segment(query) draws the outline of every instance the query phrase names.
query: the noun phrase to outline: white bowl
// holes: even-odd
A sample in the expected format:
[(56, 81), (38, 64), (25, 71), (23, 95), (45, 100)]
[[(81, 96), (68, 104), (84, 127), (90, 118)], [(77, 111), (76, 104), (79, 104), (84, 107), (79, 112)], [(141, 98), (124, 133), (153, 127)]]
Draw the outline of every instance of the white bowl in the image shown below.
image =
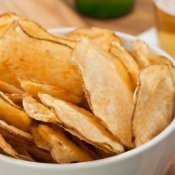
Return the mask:
[[(175, 120), (173, 120), (169, 126), (162, 132), (152, 140), (140, 147), (132, 150), (125, 153), (101, 160), (94, 161), (90, 162), (71, 164), (63, 164), (65, 165), (54, 164), (36, 163), (13, 159), (3, 155), (0, 155), (0, 171), (2, 175), (64, 175), (164, 175), (170, 163), (171, 159), (175, 152)], [(116, 34), (121, 38), (125, 45), (129, 50), (131, 41), (137, 38), (130, 35), (125, 34), (116, 32)], [(63, 34), (72, 30), (72, 28), (67, 28), (65, 29), (55, 29), (50, 31), (56, 34)], [(169, 59), (173, 61), (171, 57), (161, 50), (153, 46), (152, 49), (155, 53), (160, 54), (165, 56)]]

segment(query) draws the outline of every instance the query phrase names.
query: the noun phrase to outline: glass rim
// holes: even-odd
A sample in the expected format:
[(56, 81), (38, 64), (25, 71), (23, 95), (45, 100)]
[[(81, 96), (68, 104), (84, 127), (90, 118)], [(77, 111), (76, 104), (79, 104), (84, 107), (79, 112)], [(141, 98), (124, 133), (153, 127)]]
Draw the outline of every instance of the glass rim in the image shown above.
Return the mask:
[[(153, 0), (153, 2), (156, 8), (157, 8), (163, 12), (173, 17), (175, 17), (175, 6), (175, 0), (174, 1), (174, 9), (172, 10), (173, 9), (169, 10), (167, 7), (166, 9), (163, 3), (162, 6), (160, 2), (163, 1), (165, 3), (167, 3), (167, 0)], [(172, 0), (169, 1), (172, 2)], [(173, 11), (174, 11), (173, 13), (172, 11)]]

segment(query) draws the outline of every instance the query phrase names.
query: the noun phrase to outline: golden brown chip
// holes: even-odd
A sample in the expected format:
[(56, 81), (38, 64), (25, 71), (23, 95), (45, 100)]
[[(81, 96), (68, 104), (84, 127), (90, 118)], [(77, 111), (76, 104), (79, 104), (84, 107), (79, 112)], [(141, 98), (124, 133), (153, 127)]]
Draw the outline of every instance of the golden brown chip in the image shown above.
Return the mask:
[(31, 131), (34, 141), (38, 148), (42, 148), (41, 149), (49, 151), (50, 147), (50, 144), (46, 142), (46, 140), (40, 135), (39, 131), (39, 127), (37, 126), (33, 126), (31, 129)]
[(2, 99), (1, 97), (0, 100), (0, 119), (5, 121), (10, 124), (20, 129), (24, 130), (28, 130), (31, 122), (31, 120), (24, 111), (12, 105), (8, 102), (7, 101)]
[(146, 43), (140, 40), (135, 40), (133, 43), (133, 53), (138, 64), (139, 64), (140, 68), (143, 68), (153, 64), (165, 64), (172, 65), (172, 62), (167, 59), (166, 58), (162, 56), (156, 55), (153, 53), (152, 53), (150, 49)]
[(84, 141), (79, 139), (78, 137), (74, 136), (67, 132), (66, 133), (71, 141), (73, 141), (80, 149), (85, 151), (86, 152), (95, 160), (99, 159), (99, 158), (95, 151), (97, 149), (101, 151), (103, 150), (99, 149), (96, 147)]
[[(109, 58), (111, 58), (111, 60), (115, 66), (116, 69), (120, 75), (121, 78), (128, 87), (130, 90), (131, 91), (133, 92), (135, 87), (134, 86), (133, 82), (132, 81), (131, 76), (130, 76), (128, 71), (121, 61), (111, 54), (105, 53), (105, 55)], [(99, 52), (101, 52), (100, 50)]]
[(171, 73), (174, 85), (175, 85), (175, 68), (171, 66), (169, 66), (169, 69)]
[(23, 94), (23, 91), (20, 89), (11, 84), (1, 81), (0, 82), (0, 91), (3, 91), (4, 93), (15, 94)]
[(41, 26), (33, 21), (32, 21), (25, 19), (20, 19), (19, 22), (19, 24), (26, 33), (35, 38), (42, 39), (44, 39), (58, 42), (62, 44), (65, 44), (73, 48), (75, 46), (76, 42), (76, 41), (64, 37), (59, 35), (54, 35), (50, 33)]
[(1, 150), (5, 152), (7, 154), (13, 157), (17, 157), (16, 154), (17, 156), (17, 152), (11, 147), (12, 146), (8, 144), (5, 140), (1, 134), (0, 135), (0, 146)]
[[(45, 125), (40, 125), (36, 127), (36, 131), (38, 132), (35, 132), (34, 137), (36, 143), (39, 147), (43, 147), (43, 145), (41, 146), (41, 142), (41, 138), (46, 144), (47, 142), (48, 148), (46, 145), (45, 147), (50, 150), (52, 157), (59, 163), (81, 162), (88, 161), (92, 160), (92, 159), (88, 153), (87, 153), (82, 150), (66, 137), (62, 130), (54, 128), (54, 129)], [(38, 134), (40, 138), (38, 141), (38, 137), (36, 137), (35, 138), (36, 134)], [(39, 141), (39, 143), (37, 142)]]
[(37, 97), (39, 92), (44, 93), (46, 93), (59, 98), (76, 104), (81, 102), (81, 98), (76, 95), (73, 94), (67, 90), (57, 86), (46, 84), (36, 81), (20, 79), (21, 88), (26, 92), (34, 97)]
[(8, 95), (7, 95), (1, 91), (0, 92), (0, 98), (1, 98), (14, 107), (20, 109), (21, 111), (21, 107), (17, 105), (10, 99)]
[(20, 19), (18, 18), (22, 18), (21, 17), (13, 12), (8, 12), (6, 13), (5, 13), (1, 15), (0, 16), (0, 27), (7, 24), (12, 23), (14, 21)]
[(40, 100), (47, 106), (54, 110), (58, 118), (58, 122), (62, 127), (73, 135), (74, 135), (83, 140), (110, 153), (116, 154), (120, 153), (124, 151), (123, 146), (115, 140), (114, 139), (112, 135), (105, 129), (95, 117), (94, 115), (84, 109), (64, 101), (55, 98), (47, 94), (39, 94)]
[(8, 12), (10, 13), (5, 13), (0, 16), (0, 36), (7, 30), (14, 21), (18, 21), (20, 26), (22, 27), (24, 31), (33, 37), (41, 39), (45, 39), (54, 41), (59, 42), (63, 44), (69, 45), (70, 47), (74, 47), (74, 46), (76, 43), (77, 42), (66, 38), (62, 36), (54, 35), (50, 33), (45, 29), (41, 26), (35, 22), (24, 18), (24, 17), (18, 15), (12, 12)]
[(87, 27), (89, 28), (81, 27), (83, 28), (79, 28), (74, 31), (69, 33), (65, 35), (68, 39), (72, 39), (78, 41), (83, 37), (86, 37), (94, 41), (98, 44), (99, 44), (101, 48), (107, 51), (109, 50), (110, 46), (112, 41), (118, 42), (119, 44), (120, 40), (112, 31), (105, 29), (103, 29), (95, 27)]
[(12, 145), (12, 146), (19, 154), (24, 155), (32, 159), (33, 159), (33, 161), (49, 163), (55, 163), (55, 162), (51, 156), (49, 151), (42, 149), (38, 148), (34, 143), (33, 141), (31, 142), (26, 142), (25, 140), (21, 141), (23, 140), (17, 140), (14, 138), (7, 138), (9, 144)]
[(16, 104), (19, 104), (21, 107), (21, 103), (23, 99), (23, 97), (26, 95), (24, 94), (6, 94), (7, 97)]
[(3, 121), (0, 120), (0, 133), (8, 142), (19, 154), (29, 158), (29, 159), (43, 162), (47, 162), (52, 163), (54, 162), (52, 158), (51, 157), (50, 153), (46, 151), (36, 147), (34, 144), (32, 135), (17, 128), (9, 125)]
[(77, 45), (75, 49), (72, 54), (72, 58), (75, 62), (79, 69), (80, 69), (85, 88), (85, 92), (90, 106), (95, 116), (101, 120), (108, 130), (110, 130), (124, 145), (128, 147), (132, 147), (131, 121), (131, 118), (134, 104), (133, 103), (133, 94), (125, 81), (121, 78), (121, 72), (117, 68), (113, 59), (109, 55), (98, 48), (91, 42), (88, 39), (84, 38)]
[(37, 161), (33, 159), (35, 158), (32, 158), (32, 157), (27, 150), (24, 143), (23, 145), (20, 141), (20, 145), (18, 142), (17, 144), (15, 140), (12, 140), (6, 139), (8, 143), (9, 144), (10, 144), (17, 153), (26, 157), (32, 161), (36, 162), (34, 161)]
[(41, 149), (37, 148), (33, 143), (32, 145), (28, 145), (26, 149), (27, 149), (27, 151), (32, 157), (34, 159), (38, 162), (39, 160), (39, 162), (50, 163), (56, 163), (56, 162), (52, 157), (49, 151), (48, 151)]
[(16, 15), (16, 14), (12, 12), (7, 12), (9, 13), (5, 13), (0, 16), (0, 35), (1, 37), (3, 33), (7, 30), (8, 30), (8, 29), (13, 21), (18, 20), (20, 17)]
[[(54, 113), (46, 107), (40, 103), (38, 102), (33, 98), (29, 96), (25, 96), (23, 100), (23, 105), (26, 112), (30, 117), (34, 119), (39, 121), (53, 123), (57, 124), (59, 122), (58, 119)], [(49, 150), (49, 146), (47, 142), (39, 135), (38, 127), (33, 127), (32, 130), (32, 134), (34, 138), (35, 142), (39, 148), (46, 149), (44, 150)], [(86, 148), (85, 149), (85, 144), (82, 144), (82, 140), (81, 142), (77, 137), (75, 142), (79, 147), (90, 155), (95, 159), (98, 157), (93, 153), (93, 152)], [(74, 139), (72, 140), (75, 140), (75, 136)], [(72, 135), (71, 138), (73, 137)]]
[(0, 121), (0, 132), (3, 136), (4, 137), (6, 138), (4, 139), (13, 140), (14, 140), (21, 143), (28, 142), (32, 142), (33, 139), (32, 138), (31, 134), (30, 134), (15, 127), (7, 124), (7, 123), (1, 120)]
[(45, 106), (44, 105), (40, 103), (36, 100), (30, 96), (25, 96), (23, 99), (23, 106), (25, 111), (28, 115), (29, 116), (34, 119), (39, 121), (52, 123), (56, 123), (58, 122), (58, 118), (56, 116), (54, 112), (53, 112)]
[(125, 66), (130, 74), (130, 75), (132, 79), (132, 81), (134, 85), (135, 88), (137, 84), (137, 82), (139, 71), (139, 67), (137, 63), (130, 53), (118, 42), (112, 42), (111, 49), (110, 47), (110, 52), (120, 60)]
[(9, 156), (19, 159), (31, 161), (35, 161), (33, 159), (28, 156), (19, 154), (20, 153), (16, 152), (16, 150), (8, 143), (6, 141), (0, 133), (0, 148), (3, 153)]
[(0, 65), (0, 80), (3, 81), (14, 84), (19, 86), (19, 83), (17, 79), (21, 78), (22, 79), (34, 79), (42, 82), (47, 84), (51, 84), (64, 89), (68, 90), (68, 91), (81, 97), (83, 93), (82, 85), (80, 79), (79, 74), (75, 66), (72, 62), (69, 57), (72, 50), (69, 46), (55, 42), (33, 38), (23, 31), (21, 27), (19, 26), (16, 20), (0, 39), (0, 58), (1, 56)]
[(139, 146), (150, 140), (155, 136), (158, 134), (170, 123), (174, 116), (174, 108), (175, 88), (170, 71), (168, 65), (163, 64), (161, 65), (153, 65), (146, 68), (140, 73), (139, 77), (139, 81), (138, 88), (135, 94), (136, 103), (135, 110), (133, 117), (134, 117), (133, 126), (135, 141), (136, 146)]

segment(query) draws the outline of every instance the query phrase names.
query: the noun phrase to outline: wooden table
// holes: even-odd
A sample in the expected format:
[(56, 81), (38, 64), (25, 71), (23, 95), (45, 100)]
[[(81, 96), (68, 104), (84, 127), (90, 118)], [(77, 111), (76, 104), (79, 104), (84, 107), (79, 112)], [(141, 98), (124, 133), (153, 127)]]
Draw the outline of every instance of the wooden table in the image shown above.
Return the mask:
[(73, 0), (17, 0), (0, 0), (0, 13), (8, 11), (12, 11), (20, 14), (24, 16), (37, 21), (46, 28), (67, 27), (74, 26), (78, 26), (93, 25), (106, 28), (113, 29), (133, 34), (137, 34), (147, 29), (152, 26), (154, 21), (153, 17), (152, 0), (136, 0), (136, 4), (133, 12), (125, 16), (118, 19), (108, 20), (96, 20), (85, 17), (77, 13), (73, 7)]
[[(79, 14), (75, 11), (74, 4), (72, 0), (16, 0), (0, 0), (0, 14), (8, 11), (12, 11), (22, 15), (30, 19), (34, 20), (38, 22), (46, 28), (50, 28), (80, 26), (86, 26), (93, 25), (120, 31), (125, 32), (132, 34), (138, 34), (142, 32), (150, 27), (154, 24), (154, 18), (152, 4), (152, 0), (136, 0), (136, 4), (133, 12), (125, 16), (118, 19), (108, 20), (97, 20), (86, 17)], [(175, 175), (175, 159), (172, 165), (167, 175)]]

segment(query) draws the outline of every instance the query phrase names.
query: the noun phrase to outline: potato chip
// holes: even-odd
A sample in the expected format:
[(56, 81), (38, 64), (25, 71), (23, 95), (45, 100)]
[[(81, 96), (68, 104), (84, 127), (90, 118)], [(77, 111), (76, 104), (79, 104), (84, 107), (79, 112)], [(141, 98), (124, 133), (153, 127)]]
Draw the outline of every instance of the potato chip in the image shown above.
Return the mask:
[(20, 79), (21, 88), (26, 92), (34, 97), (38, 97), (37, 96), (39, 92), (44, 93), (46, 93), (64, 100), (74, 103), (79, 103), (81, 102), (81, 98), (76, 95), (75, 95), (71, 93), (67, 90), (57, 86), (46, 84), (36, 81)]
[(29, 116), (34, 119), (39, 121), (52, 123), (56, 123), (58, 122), (58, 118), (56, 117), (55, 113), (48, 109), (47, 107), (40, 103), (36, 100), (30, 96), (25, 96), (23, 99), (23, 106), (25, 111), (28, 115)]
[(27, 149), (28, 153), (32, 156), (32, 158), (38, 162), (51, 163), (56, 163), (56, 162), (52, 157), (50, 153), (50, 152), (47, 151), (42, 149), (37, 148), (34, 144), (32, 145), (28, 145)]
[(132, 81), (134, 85), (135, 88), (137, 84), (138, 75), (140, 70), (139, 71), (139, 67), (137, 63), (130, 53), (118, 42), (112, 42), (111, 49), (110, 47), (110, 52), (120, 60), (125, 66), (130, 74), (130, 75), (132, 79)]
[(14, 21), (20, 19), (18, 18), (23, 18), (13, 12), (8, 12), (6, 13), (5, 13), (1, 15), (0, 16), (0, 27), (5, 25), (8, 24), (12, 23)]
[(96, 151), (96, 149), (100, 150), (101, 152), (101, 149), (99, 149), (96, 147), (84, 141), (79, 139), (78, 137), (74, 136), (67, 132), (66, 133), (71, 141), (73, 141), (80, 149), (85, 151), (86, 152), (95, 160), (99, 159), (99, 158), (95, 151)]
[(21, 105), (22, 100), (25, 95), (26, 94), (6, 94), (7, 97), (16, 104), (18, 104), (20, 107)]
[(73, 48), (75, 46), (76, 42), (76, 41), (64, 37), (59, 35), (54, 35), (50, 33), (41, 26), (33, 21), (30, 21), (26, 19), (20, 19), (19, 22), (19, 24), (24, 31), (31, 36), (35, 38), (42, 39), (44, 39), (58, 42), (62, 44), (65, 44)]
[(139, 146), (145, 143), (150, 140), (163, 130), (166, 126), (170, 123), (174, 116), (174, 103), (175, 91), (175, 87), (173, 83), (172, 76), (168, 66), (164, 64), (161, 65), (153, 65), (146, 68), (142, 71), (141, 72), (139, 76), (139, 81), (138, 88), (135, 94), (136, 103), (135, 110), (133, 117), (134, 117), (133, 126), (135, 141), (136, 146)]
[(38, 148), (42, 148), (41, 149), (49, 151), (50, 149), (50, 144), (46, 142), (44, 138), (40, 135), (39, 130), (39, 128), (37, 124), (35, 127), (34, 125), (31, 129), (31, 131), (34, 141)]
[(51, 40), (53, 41), (60, 42), (60, 43), (68, 45), (73, 48), (75, 45), (76, 43), (77, 42), (66, 38), (62, 36), (54, 35), (50, 33), (45, 29), (41, 26), (35, 22), (24, 18), (24, 17), (18, 15), (12, 12), (8, 12), (10, 13), (4, 13), (4, 14), (0, 16), (0, 36), (7, 30), (14, 21), (18, 21), (20, 26), (22, 27), (24, 31), (30, 35), (35, 38)]
[(50, 34), (47, 30), (35, 22), (24, 18), (14, 13), (7, 13), (0, 16), (0, 132), (0, 153), (15, 158), (24, 160), (48, 163), (68, 163), (83, 162), (106, 158), (118, 154), (122, 153), (126, 150), (139, 146), (150, 140), (162, 131), (172, 120), (174, 116), (175, 76), (175, 68), (171, 61), (162, 56), (154, 54), (150, 48), (143, 41), (137, 40), (132, 42), (133, 50), (129, 51), (123, 46), (120, 38), (111, 31), (94, 27), (87, 27), (79, 28), (63, 36)]
[(171, 61), (170, 61), (164, 57), (162, 56), (156, 55), (153, 53), (151, 51), (146, 43), (140, 40), (135, 40), (133, 43), (133, 53), (135, 57), (136, 60), (140, 66), (142, 68), (146, 67), (152, 64), (165, 64), (172, 65)]
[[(44, 122), (55, 123), (55, 124), (58, 123), (58, 119), (54, 113), (53, 112), (30, 96), (25, 96), (23, 100), (23, 105), (26, 112), (30, 117), (36, 120)], [(47, 150), (49, 150), (49, 147), (47, 142), (38, 134), (39, 132), (37, 128), (38, 127), (33, 127), (32, 130), (32, 134), (38, 147)], [(83, 150), (85, 150), (90, 155), (94, 158), (96, 158), (92, 152), (93, 151), (89, 151), (89, 149), (85, 148), (84, 144), (81, 144), (81, 147), (79, 143), (81, 142), (81, 143), (83, 142), (76, 138), (76, 146), (77, 145)], [(72, 138), (73, 136), (68, 136)], [(75, 136), (74, 138), (73, 141), (75, 138)]]
[(2, 99), (1, 97), (0, 99), (0, 119), (3, 120), (12, 125), (23, 130), (28, 130), (31, 122), (31, 120), (23, 110), (21, 110), (13, 105), (12, 105), (8, 102), (7, 101)]
[(58, 123), (67, 131), (81, 139), (99, 148), (111, 153), (116, 154), (120, 153), (124, 151), (123, 147), (118, 141), (114, 140), (113, 136), (105, 129), (95, 117), (94, 115), (84, 109), (64, 101), (55, 98), (47, 94), (39, 94), (40, 100), (47, 106), (54, 110), (58, 118)]
[(53, 163), (54, 162), (52, 158), (51, 157), (50, 153), (44, 150), (37, 148), (34, 144), (32, 135), (17, 128), (9, 125), (3, 121), (0, 120), (0, 133), (8, 142), (19, 154), (29, 158), (30, 159), (34, 161), (35, 160), (43, 162), (49, 162)]
[(17, 153), (26, 157), (28, 157), (29, 160), (30, 158), (30, 160), (35, 162), (36, 160), (35, 161), (33, 157), (32, 159), (32, 157), (28, 152), (25, 146), (25, 144), (22, 144), (20, 141), (20, 144), (16, 143), (18, 141), (12, 140), (7, 139), (8, 144), (10, 144)]
[(20, 140), (18, 141), (14, 139), (16, 138), (10, 138), (9, 140), (8, 138), (8, 143), (20, 154), (30, 158), (31, 159), (33, 159), (33, 161), (49, 163), (55, 163), (55, 162), (51, 156), (50, 152), (46, 150), (38, 148), (34, 143), (32, 140), (32, 142), (28, 142)]
[(121, 61), (117, 58), (111, 54), (110, 54), (106, 52), (105, 54), (109, 55), (107, 57), (111, 58), (113, 63), (115, 66), (120, 75), (121, 78), (129, 89), (133, 92), (135, 87), (134, 86), (133, 82), (132, 81), (131, 76), (130, 76), (128, 71)]
[(0, 148), (3, 153), (12, 157), (19, 159), (31, 161), (35, 161), (33, 159), (27, 156), (19, 154), (20, 153), (17, 153), (15, 149), (9, 144), (8, 144), (1, 134), (0, 135)]
[(23, 94), (23, 91), (20, 89), (11, 84), (1, 81), (0, 82), (0, 91), (3, 91), (4, 93), (15, 94)]
[[(74, 141), (72, 142), (80, 148), (78, 149), (80, 149), (88, 154), (91, 158), (92, 159), (97, 159), (97, 155), (88, 147), (89, 146), (93, 147), (90, 145), (87, 146), (87, 144), (87, 143), (70, 134), (69, 136), (67, 132), (66, 135), (68, 135), (66, 139), (67, 141), (68, 137), (70, 141)], [(38, 147), (46, 150), (49, 151), (49, 145), (45, 139), (43, 139), (39, 132), (39, 127), (32, 127), (32, 134), (36, 144)], [(58, 129), (58, 127), (56, 128), (55, 129), (58, 130), (57, 132), (61, 132), (63, 134), (64, 131), (59, 128), (59, 131)], [(54, 129), (53, 126), (52, 125), (52, 129)]]
[[(47, 144), (53, 158), (59, 163), (65, 163), (76, 162), (80, 162), (89, 161), (93, 159), (88, 154), (82, 150), (66, 137), (66, 136), (61, 130), (54, 128), (53, 130), (52, 128), (45, 125), (40, 125), (36, 128), (38, 132), (34, 132), (40, 135), (39, 137), (41, 137)], [(37, 140), (38, 142), (37, 138), (35, 141), (38, 146)], [(40, 143), (39, 141), (39, 145), (41, 145)], [(34, 138), (35, 140), (35, 137)]]
[(75, 66), (72, 62), (69, 57), (72, 50), (69, 46), (55, 42), (47, 40), (36, 39), (31, 37), (20, 28), (16, 20), (0, 39), (0, 57), (2, 58), (0, 61), (0, 80), (3, 81), (14, 84), (19, 86), (19, 83), (17, 79), (21, 78), (22, 79), (34, 79), (42, 82), (48, 84), (54, 85), (63, 89), (67, 90), (71, 93), (75, 94), (81, 97), (83, 93), (82, 85), (80, 79), (79, 74)]
[(68, 39), (72, 39), (78, 41), (83, 37), (86, 37), (92, 40), (98, 44), (99, 44), (101, 48), (107, 51), (109, 51), (112, 41), (118, 42), (119, 44), (120, 40), (117, 35), (115, 35), (112, 31), (95, 27), (91, 27), (85, 28), (87, 27), (81, 27), (83, 28), (79, 28), (74, 31), (69, 33), (65, 35)]
[(11, 105), (15, 107), (16, 108), (20, 109), (21, 111), (22, 108), (14, 103), (6, 94), (0, 91), (0, 98), (1, 98)]
[[(5, 143), (7, 140), (7, 148), (6, 152), (4, 149), (4, 152), (9, 154), (13, 157), (14, 157), (26, 160), (34, 161), (34, 160), (27, 152), (24, 148), (25, 143), (32, 143), (33, 141), (32, 136), (28, 133), (18, 129), (13, 126), (8, 125), (8, 124), (3, 121), (0, 120), (0, 140), (2, 141), (1, 144)], [(18, 143), (18, 149), (16, 146)], [(8, 152), (8, 150), (13, 152)]]
[(16, 13), (10, 12), (9, 13), (5, 13), (0, 16), (0, 36), (2, 36), (5, 31), (9, 28), (12, 22), (18, 20), (20, 17), (15, 14)]
[(101, 50), (91, 42), (88, 39), (84, 38), (77, 45), (75, 49), (72, 54), (72, 59), (74, 60), (81, 72), (82, 78), (84, 83), (86, 96), (88, 100), (90, 106), (95, 116), (99, 118), (110, 132), (117, 138), (127, 147), (132, 147), (131, 119), (133, 110), (133, 94), (128, 86), (121, 76), (121, 72), (117, 69), (113, 59), (106, 53)]
[(171, 66), (169, 66), (169, 69), (171, 73), (174, 85), (175, 85), (175, 68)]
[(14, 140), (21, 143), (28, 142), (30, 142), (30, 144), (33, 140), (32, 136), (30, 136), (32, 135), (28, 133), (13, 126), (9, 125), (5, 122), (1, 120), (0, 121), (0, 132), (3, 136), (4, 137), (6, 138), (4, 139), (13, 140)]

